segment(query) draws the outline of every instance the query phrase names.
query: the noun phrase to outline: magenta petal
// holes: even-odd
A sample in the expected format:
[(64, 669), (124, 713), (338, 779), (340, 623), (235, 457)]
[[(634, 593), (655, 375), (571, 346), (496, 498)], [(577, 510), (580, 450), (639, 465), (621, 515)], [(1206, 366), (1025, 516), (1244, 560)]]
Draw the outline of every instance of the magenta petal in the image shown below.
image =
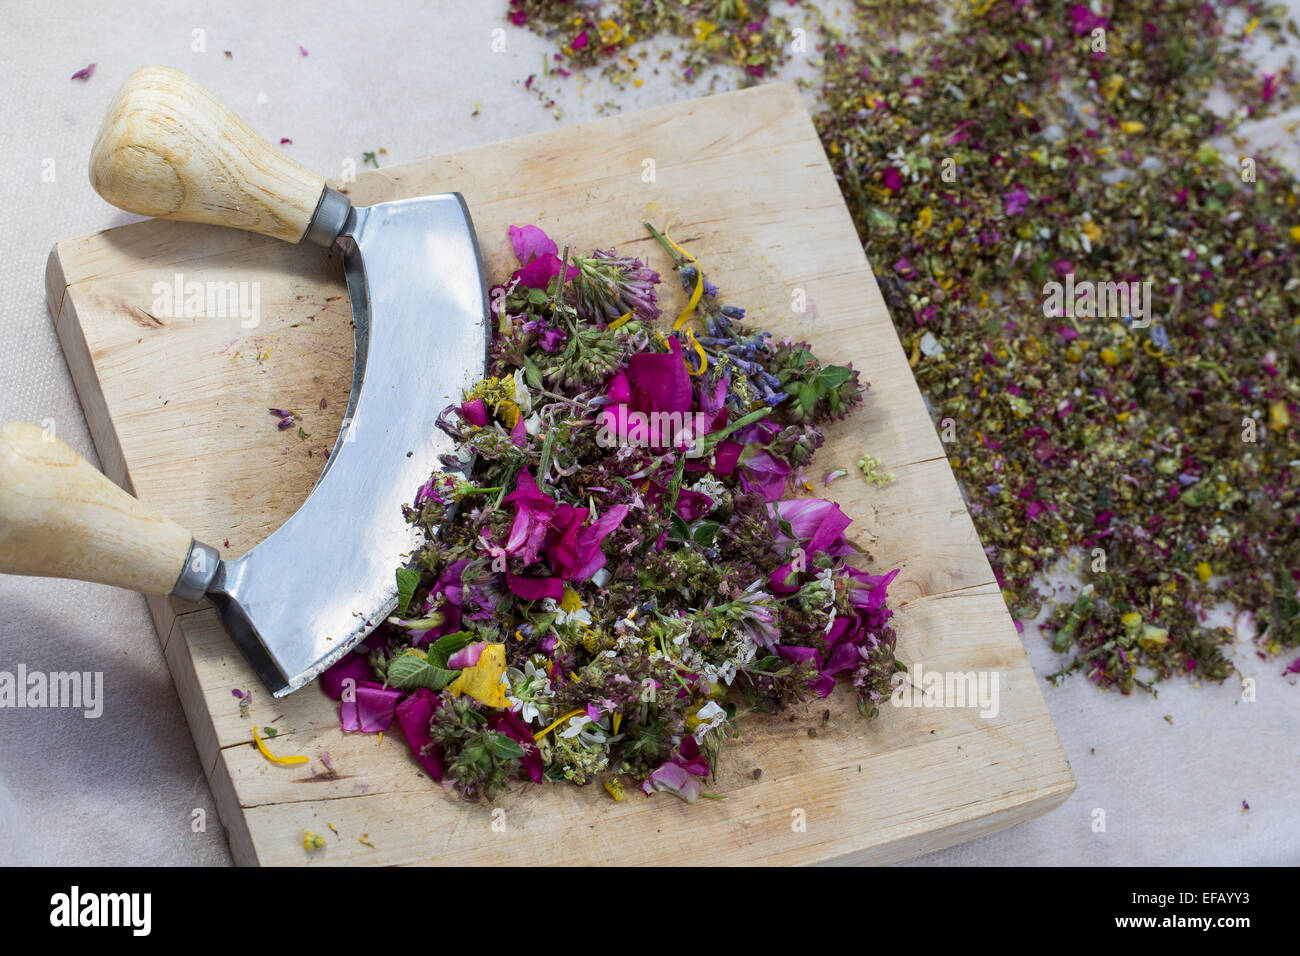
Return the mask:
[(776, 593), (787, 594), (798, 590), (798, 574), (794, 569), (793, 561), (776, 569), (769, 575), (768, 582), (769, 589)]
[(474, 398), (460, 405), (460, 413), (470, 424), (481, 427), (487, 425), (487, 413), (484, 401), (480, 398)]
[(610, 508), (593, 524), (584, 531), (578, 543), (579, 564), (572, 574), (573, 580), (586, 581), (606, 564), (606, 557), (602, 549), (603, 540), (622, 524), (629, 511), (628, 506), (620, 504)]
[(520, 265), (526, 265), (534, 259), (543, 255), (556, 255), (559, 251), (556, 243), (537, 225), (527, 225), (522, 227), (511, 225), (508, 231), (511, 244)]
[(440, 750), (431, 745), (430, 725), (433, 714), (441, 705), (441, 699), (433, 692), (425, 688), (420, 688), (395, 707), (396, 718), (417, 760), (435, 782), (441, 782), (444, 773)]
[(776, 649), (779, 655), (787, 660), (796, 661), (815, 661), (817, 653), (814, 648), (801, 646), (792, 646), (778, 645)]
[(699, 796), (700, 788), (699, 778), (689, 773), (676, 763), (667, 761), (648, 776), (643, 784), (643, 790), (648, 796), (656, 791), (672, 793), (689, 803), (693, 803)]
[(484, 650), (487, 646), (487, 642), (478, 642), (465, 647), (451, 655), (447, 662), (447, 669), (456, 669), (471, 668), (476, 666)]
[(524, 469), (518, 476), (515, 491), (505, 498), (503, 502), (513, 504), (517, 510), (505, 548), (507, 554), (518, 555), (526, 565), (536, 560), (544, 542), (558, 504), (550, 497), (542, 493), (530, 473)]
[(683, 739), (672, 758), (673, 762), (695, 776), (704, 778), (710, 774), (710, 765), (707, 757), (702, 754), (697, 741), (693, 735), (686, 735)]
[(772, 455), (765, 450), (761, 450), (743, 459), (740, 464), (740, 471), (742, 487), (746, 492), (757, 491), (769, 502), (776, 502), (784, 494), (790, 469), (788, 464)]
[(900, 569), (894, 569), (883, 575), (873, 575), (850, 566), (845, 566), (844, 571), (851, 579), (852, 587), (850, 598), (856, 607), (863, 610), (874, 610), (883, 606), (886, 598), (887, 586), (900, 574)]
[(643, 352), (631, 356), (628, 361), (627, 376), (635, 409), (644, 412), (691, 412), (693, 402), (692, 387), (681, 352), (681, 344), (674, 338), (669, 338), (669, 354)]
[(507, 572), (507, 584), (512, 593), (526, 600), (536, 600), (546, 598), (551, 598), (558, 601), (563, 597), (563, 580), (557, 577), (543, 578), (527, 578)]
[(685, 521), (690, 522), (706, 515), (714, 506), (714, 500), (707, 494), (682, 488), (679, 492), (674, 511)]
[(365, 681), (372, 681), (373, 675), (368, 660), (368, 654), (351, 651), (321, 674), (320, 683), (322, 689), (332, 700), (340, 700), (343, 694), (345, 680), (352, 679), (354, 687)]
[(825, 499), (811, 498), (780, 501), (775, 505), (776, 514), (791, 525), (795, 538), (804, 544), (807, 551), (814, 553), (826, 550), (840, 539), (853, 520), (843, 513), (837, 504)]
[(544, 768), (540, 752), (528, 727), (512, 710), (501, 710), (494, 713), (489, 719), (489, 727), (517, 742), (524, 751), (523, 764), (526, 771), (534, 783), (542, 783)]
[(718, 475), (729, 475), (734, 471), (744, 446), (741, 443), (723, 440), (717, 444), (714, 454), (714, 473)]
[(631, 391), (626, 374), (621, 370), (610, 379), (606, 389), (605, 398), (612, 404), (627, 404), (631, 399)]
[[(525, 287), (545, 290), (552, 278), (559, 275), (562, 265), (560, 258), (553, 254), (545, 254), (537, 257), (528, 264), (515, 272), (513, 278)], [(577, 276), (576, 266), (568, 266), (566, 277), (571, 280)]]
[(582, 525), (589, 513), (589, 509), (575, 507), (566, 503), (560, 503), (556, 509), (546, 541), (545, 548), (546, 555), (553, 571), (562, 577), (571, 577), (580, 563), (579, 548), (579, 536)]
[(829, 696), (832, 692), (834, 688), (834, 678), (826, 674), (820, 674), (817, 678), (809, 682), (809, 686), (819, 698), (824, 698)]
[(861, 659), (856, 646), (850, 642), (843, 642), (836, 645), (830, 654), (826, 662), (821, 668), (821, 675), (826, 676), (831, 676), (856, 667), (860, 663)]
[(357, 686), (353, 700), (343, 700), (340, 707), (341, 726), (344, 731), (372, 733), (386, 731), (392, 723), (398, 701), (404, 696), (404, 692), (396, 689), (386, 689), (374, 682), (367, 682)]

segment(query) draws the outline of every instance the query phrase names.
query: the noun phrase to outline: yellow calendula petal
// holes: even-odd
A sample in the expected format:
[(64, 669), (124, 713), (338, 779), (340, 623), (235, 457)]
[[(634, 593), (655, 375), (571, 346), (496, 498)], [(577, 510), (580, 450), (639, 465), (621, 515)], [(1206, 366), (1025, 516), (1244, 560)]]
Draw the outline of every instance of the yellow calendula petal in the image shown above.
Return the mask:
[(309, 758), (304, 755), (299, 755), (284, 757), (279, 757), (271, 753), (258, 731), (259, 727), (253, 726), (252, 731), (254, 740), (259, 751), (265, 758), (274, 763), (282, 765), (296, 765), (309, 762)]
[(488, 644), (483, 650), (475, 666), (463, 669), (458, 677), (449, 685), (448, 690), (454, 695), (464, 695), (469, 696), (491, 707), (501, 709), (509, 706), (501, 680), (506, 670), (506, 657), (504, 644)]
[(542, 730), (534, 734), (534, 739), (539, 741), (555, 728), (572, 718), (586, 713), (585, 709), (581, 708), (577, 708), (559, 717)]
[(1285, 400), (1279, 399), (1271, 404), (1269, 410), (1269, 429), (1280, 432), (1284, 431), (1290, 426), (1292, 419)]
[(607, 327), (608, 330), (615, 330), (621, 327), (629, 321), (633, 314), (630, 310), (609, 323)]
[(1207, 582), (1212, 575), (1212, 570), (1210, 565), (1206, 561), (1201, 561), (1196, 566), (1195, 570), (1198, 578), (1203, 582)]
[(690, 376), (698, 376), (703, 374), (708, 368), (708, 357), (703, 347), (699, 344), (694, 335), (693, 330), (688, 328), (686, 332), (689, 346), (694, 350), (699, 359), (699, 363), (697, 367), (692, 369), (687, 361), (687, 371)]
[(1145, 124), (1140, 121), (1133, 120), (1120, 122), (1120, 128), (1124, 133), (1129, 134), (1141, 133), (1146, 129)]

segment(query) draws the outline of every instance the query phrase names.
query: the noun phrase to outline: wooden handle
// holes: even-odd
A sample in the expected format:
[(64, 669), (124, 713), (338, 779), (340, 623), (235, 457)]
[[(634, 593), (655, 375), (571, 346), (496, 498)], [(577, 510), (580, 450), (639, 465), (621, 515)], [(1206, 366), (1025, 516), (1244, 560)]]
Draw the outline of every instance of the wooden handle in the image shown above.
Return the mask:
[(152, 594), (168, 594), (178, 580), (193, 538), (187, 531), (123, 491), (68, 446), (36, 426), (23, 422), (11, 422), (0, 425), (0, 572), (77, 579), (108, 584)]
[(292, 242), (301, 241), (323, 193), (324, 180), (264, 140), (203, 87), (187, 75), (165, 66), (149, 66), (132, 73), (112, 102), (96, 137), (88, 169), (93, 187), (107, 201), (129, 212), (170, 219), (235, 227)]

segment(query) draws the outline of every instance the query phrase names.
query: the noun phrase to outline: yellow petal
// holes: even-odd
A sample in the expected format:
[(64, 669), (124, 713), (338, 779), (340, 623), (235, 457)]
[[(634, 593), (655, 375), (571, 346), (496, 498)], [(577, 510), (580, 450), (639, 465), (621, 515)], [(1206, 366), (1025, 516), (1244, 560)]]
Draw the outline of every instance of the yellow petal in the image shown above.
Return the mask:
[(501, 680), (506, 668), (505, 644), (489, 644), (483, 650), (475, 667), (463, 669), (460, 675), (448, 688), (453, 695), (467, 695), (491, 707), (504, 708), (509, 706)]

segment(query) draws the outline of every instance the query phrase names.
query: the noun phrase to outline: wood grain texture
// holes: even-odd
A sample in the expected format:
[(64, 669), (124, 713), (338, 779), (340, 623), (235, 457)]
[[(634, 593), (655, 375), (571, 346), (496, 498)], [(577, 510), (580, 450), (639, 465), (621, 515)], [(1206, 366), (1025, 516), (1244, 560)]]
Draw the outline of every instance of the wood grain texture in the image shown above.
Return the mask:
[(303, 237), (324, 189), (324, 180), (268, 143), (201, 85), (180, 71), (164, 66), (148, 66), (133, 72), (111, 102), (92, 148), (89, 170), (92, 185), (105, 200), (132, 213), (183, 221), (229, 226), (296, 243)]
[(192, 540), (188, 531), (126, 493), (50, 432), (27, 422), (14, 421), (0, 425), (0, 572), (88, 580), (152, 594), (167, 594), (178, 580)]
[[(211, 609), (151, 598), (150, 607), (238, 863), (268, 864), (435, 864), (477, 862), (628, 864), (685, 862), (878, 863), (901, 859), (1010, 826), (1059, 805), (1074, 788), (1072, 774), (808, 115), (792, 86), (771, 85), (559, 130), (365, 174), (344, 187), (358, 205), (449, 190), (464, 193), (475, 220), (491, 281), (515, 267), (505, 231), (510, 224), (538, 223), (563, 246), (616, 246), (661, 270), (666, 312), (685, 303), (667, 260), (639, 224), (671, 222), (672, 236), (700, 258), (713, 281), (758, 324), (809, 342), (827, 360), (853, 363), (871, 384), (863, 409), (830, 429), (811, 481), (856, 520), (849, 534), (871, 557), (867, 567), (903, 569), (891, 591), (901, 659), (914, 669), (998, 674), (1000, 704), (994, 717), (970, 707), (884, 707), (876, 722), (860, 719), (844, 689), (788, 718), (745, 717), (739, 739), (723, 753), (716, 790), (728, 799), (686, 806), (668, 795), (613, 803), (600, 788), (522, 788), (501, 798), (507, 833), (492, 829), (492, 807), (465, 805), (427, 780), (397, 731), (378, 738), (340, 733), (335, 705), (312, 687), (278, 701), (263, 692)], [(231, 555), (245, 552), (279, 525), (308, 494), (338, 431), (352, 371), (352, 333), (340, 262), (325, 252), (192, 225), (149, 221), (58, 244), (50, 303), (64, 347), (104, 461), (121, 462), (118, 479)], [(151, 286), (182, 279), (259, 282), (261, 323), (248, 330), (232, 317), (157, 318), (148, 314)], [(822, 471), (852, 465), (868, 452), (899, 478), (882, 489), (850, 476), (823, 490)], [(269, 764), (250, 744), (252, 724), (277, 727), (273, 750), (312, 756), (310, 769)], [(267, 407), (294, 408), (309, 438), (278, 432)], [(304, 828), (328, 834), (328, 849), (310, 856), (301, 848)], [(241, 717), (233, 689), (255, 689), (251, 713)], [(792, 312), (795, 289), (807, 296), (807, 312)], [(643, 180), (644, 159), (654, 159), (654, 182)]]

